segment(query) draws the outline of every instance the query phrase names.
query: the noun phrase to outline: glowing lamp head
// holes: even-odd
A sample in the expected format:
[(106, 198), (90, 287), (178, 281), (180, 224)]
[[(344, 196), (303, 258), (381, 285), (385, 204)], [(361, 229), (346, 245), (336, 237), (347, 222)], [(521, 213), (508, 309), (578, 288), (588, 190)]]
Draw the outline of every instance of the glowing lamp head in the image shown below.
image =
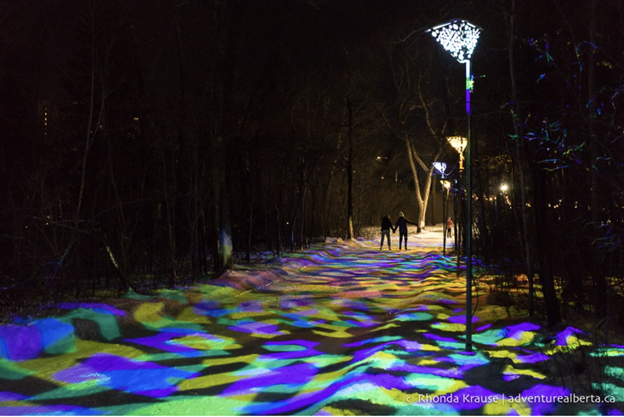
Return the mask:
[(433, 165), (436, 170), (443, 175), (445, 174), (446, 168), (447, 167), (446, 163), (442, 162), (433, 162)]
[(500, 188), (502, 192), (506, 192), (508, 189), (508, 185), (506, 183), (502, 183), (504, 184), (501, 184)]
[(455, 136), (451, 137), (447, 137), (447, 140), (452, 147), (461, 155), (465, 149), (467, 145), (467, 139), (464, 137), (458, 136)]
[(470, 60), (477, 43), (481, 30), (482, 29), (464, 20), (456, 20), (452, 22), (437, 26), (429, 30), (431, 34), (442, 47), (461, 63), (464, 63)]

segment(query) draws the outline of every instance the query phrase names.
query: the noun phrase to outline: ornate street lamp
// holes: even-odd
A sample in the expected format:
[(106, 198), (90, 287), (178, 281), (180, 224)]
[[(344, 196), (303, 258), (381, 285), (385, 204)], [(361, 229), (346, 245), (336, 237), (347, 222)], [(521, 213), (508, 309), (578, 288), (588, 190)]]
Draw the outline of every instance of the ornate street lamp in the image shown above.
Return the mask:
[(458, 136), (454, 136), (446, 138), (450, 145), (458, 152), (459, 156), (459, 171), (463, 173), (464, 167), (463, 168), (464, 155), (464, 150), (466, 149), (467, 141), (466, 137)]
[(464, 63), (466, 68), (465, 77), (467, 127), (466, 140), (466, 212), (465, 235), (466, 275), (466, 351), (472, 351), (471, 327), (472, 323), (472, 278), (471, 239), (472, 235), (471, 206), (472, 201), (471, 178), (471, 153), (470, 130), (471, 102), (471, 94), (473, 87), (473, 79), (470, 60), (480, 35), (481, 29), (464, 20), (456, 20), (437, 26), (428, 30), (440, 45), (461, 63)]
[(433, 162), (433, 166), (442, 176), (443, 179), (444, 177), (447, 165), (443, 162), (441, 162), (435, 161), (437, 162)]

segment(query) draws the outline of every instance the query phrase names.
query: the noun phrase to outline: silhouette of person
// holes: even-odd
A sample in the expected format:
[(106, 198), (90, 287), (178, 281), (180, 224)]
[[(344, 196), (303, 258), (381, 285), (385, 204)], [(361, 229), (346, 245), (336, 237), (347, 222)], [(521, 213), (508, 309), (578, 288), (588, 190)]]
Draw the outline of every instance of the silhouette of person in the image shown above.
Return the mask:
[(390, 230), (392, 229), (394, 233), (394, 231), (391, 220), (389, 215), (385, 215), (382, 219), (381, 228), (381, 239), (380, 250), (383, 250), (384, 238), (387, 238), (388, 245), (388, 249), (391, 250)]
[(404, 217), (404, 213), (400, 211), (399, 217), (393, 230), (394, 233), (399, 228), (399, 250), (401, 250), (402, 243), (404, 242), (404, 249), (407, 250), (407, 231), (408, 233), (407, 224), (417, 225), (410, 221), (409, 221)]
[(451, 218), (452, 217), (448, 217), (447, 222), (446, 229), (447, 227), (447, 237), (452, 237), (452, 231), (454, 224)]

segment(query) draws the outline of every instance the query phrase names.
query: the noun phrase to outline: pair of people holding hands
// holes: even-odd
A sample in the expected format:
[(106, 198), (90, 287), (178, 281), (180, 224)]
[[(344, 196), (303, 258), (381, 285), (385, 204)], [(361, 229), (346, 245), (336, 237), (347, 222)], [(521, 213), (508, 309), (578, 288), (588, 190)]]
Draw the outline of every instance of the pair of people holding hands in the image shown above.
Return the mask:
[(382, 218), (381, 231), (381, 239), (380, 250), (383, 250), (384, 238), (388, 239), (387, 240), (389, 250), (391, 250), (390, 229), (394, 234), (398, 228), (399, 232), (399, 249), (400, 251), (404, 242), (404, 248), (407, 249), (407, 224), (417, 225), (410, 221), (409, 221), (404, 217), (404, 213), (400, 212), (395, 226), (393, 227), (389, 214)]

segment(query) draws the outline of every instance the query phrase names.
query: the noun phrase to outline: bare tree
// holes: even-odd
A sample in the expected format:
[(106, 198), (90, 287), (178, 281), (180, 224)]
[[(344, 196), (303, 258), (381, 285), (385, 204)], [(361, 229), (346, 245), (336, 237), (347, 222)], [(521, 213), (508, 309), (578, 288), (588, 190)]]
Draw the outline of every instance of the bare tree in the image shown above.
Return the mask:
[[(397, 57), (390, 55), (389, 60), (391, 67), (391, 81), (394, 89), (392, 99), (384, 106), (380, 106), (379, 110), (390, 132), (397, 138), (403, 142), (415, 185), (415, 191), (418, 213), (418, 232), (425, 228), (426, 211), (429, 198), (434, 170), (432, 162), (436, 161), (444, 151), (447, 145), (445, 139), (449, 119), (448, 108), (448, 98), (441, 88), (432, 88), (431, 61), (425, 63), (427, 69), (423, 69), (423, 59), (425, 54), (414, 53), (411, 49), (409, 54), (403, 55), (399, 53)], [(428, 161), (423, 160), (426, 149), (433, 150)]]

